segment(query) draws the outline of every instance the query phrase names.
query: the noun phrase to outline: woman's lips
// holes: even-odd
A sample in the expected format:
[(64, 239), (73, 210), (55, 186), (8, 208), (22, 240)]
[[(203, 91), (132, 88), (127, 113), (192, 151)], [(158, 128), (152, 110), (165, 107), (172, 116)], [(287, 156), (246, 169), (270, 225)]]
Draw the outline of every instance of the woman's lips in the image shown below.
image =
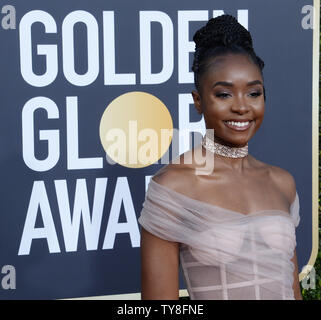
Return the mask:
[(250, 128), (252, 124), (253, 120), (248, 120), (250, 121), (223, 121), (226, 126), (231, 129), (238, 131), (244, 131)]

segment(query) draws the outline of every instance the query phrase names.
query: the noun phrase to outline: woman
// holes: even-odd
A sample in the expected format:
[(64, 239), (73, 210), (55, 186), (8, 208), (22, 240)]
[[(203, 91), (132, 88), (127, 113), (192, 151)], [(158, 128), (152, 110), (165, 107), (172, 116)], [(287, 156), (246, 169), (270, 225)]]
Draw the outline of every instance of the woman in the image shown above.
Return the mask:
[[(199, 114), (203, 114), (207, 131), (200, 145), (180, 157), (180, 164), (170, 163), (157, 172), (151, 179), (139, 221), (142, 227), (141, 240), (142, 274), (142, 299), (178, 299), (179, 285), (178, 276), (181, 263), (190, 299), (301, 299), (296, 252), (295, 228), (299, 222), (299, 200), (294, 179), (291, 174), (283, 169), (269, 165), (256, 159), (248, 153), (248, 143), (262, 123), (265, 105), (265, 92), (262, 70), (265, 64), (254, 52), (250, 33), (230, 15), (223, 15), (209, 21), (204, 27), (197, 31), (193, 38), (196, 44), (193, 67), (196, 90), (192, 92), (195, 106)], [(201, 148), (201, 152), (213, 151), (215, 167), (212, 173), (207, 175), (196, 174), (197, 165), (194, 156), (195, 150)], [(185, 158), (191, 159), (190, 165), (182, 163)], [(209, 129), (214, 129), (215, 137), (208, 134)]]

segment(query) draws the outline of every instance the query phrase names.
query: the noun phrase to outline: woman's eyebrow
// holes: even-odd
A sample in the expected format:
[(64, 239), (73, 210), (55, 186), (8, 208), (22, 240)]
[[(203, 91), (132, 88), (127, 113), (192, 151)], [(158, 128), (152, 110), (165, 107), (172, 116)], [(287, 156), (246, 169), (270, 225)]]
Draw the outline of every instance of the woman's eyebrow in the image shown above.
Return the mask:
[[(233, 83), (224, 81), (219, 81), (215, 83), (212, 87), (213, 89), (216, 86), (220, 85), (224, 86), (233, 87), (234, 85)], [(255, 80), (253, 81), (249, 82), (248, 81), (247, 86), (257, 85), (255, 84), (261, 84), (263, 87), (263, 83), (259, 80)]]

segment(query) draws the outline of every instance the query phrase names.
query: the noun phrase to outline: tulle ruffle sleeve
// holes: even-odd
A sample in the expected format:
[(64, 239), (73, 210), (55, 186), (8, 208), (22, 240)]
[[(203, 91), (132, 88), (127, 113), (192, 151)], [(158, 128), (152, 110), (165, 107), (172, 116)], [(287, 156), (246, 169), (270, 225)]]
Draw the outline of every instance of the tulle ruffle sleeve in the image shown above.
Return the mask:
[(167, 189), (161, 185), (151, 180), (145, 198), (140, 216), (138, 221), (143, 228), (154, 235), (166, 240), (174, 242), (187, 243), (193, 234), (195, 234), (202, 229), (203, 222), (192, 215), (186, 216), (187, 210), (178, 199), (173, 196), (171, 196)]
[(296, 191), (296, 195), (295, 199), (291, 205), (290, 210), (290, 214), (293, 220), (295, 227), (297, 227), (299, 225), (300, 221), (300, 210), (299, 197), (297, 192)]

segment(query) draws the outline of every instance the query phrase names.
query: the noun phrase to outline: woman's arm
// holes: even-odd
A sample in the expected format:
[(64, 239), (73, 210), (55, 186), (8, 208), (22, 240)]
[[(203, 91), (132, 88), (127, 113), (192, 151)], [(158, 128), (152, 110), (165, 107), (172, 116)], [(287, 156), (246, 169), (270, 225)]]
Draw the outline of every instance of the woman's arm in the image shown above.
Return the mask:
[(141, 233), (141, 286), (142, 290), (141, 295), (141, 300), (177, 300), (179, 297), (179, 243), (167, 241), (159, 238), (142, 228)]
[(294, 268), (293, 277), (294, 281), (293, 282), (293, 287), (295, 300), (303, 300), (302, 298), (300, 285), (299, 281), (299, 277), (297, 259), (296, 250), (294, 250), (294, 254), (292, 259), (291, 260), (294, 264)]
[[(272, 177), (276, 183), (276, 184), (281, 191), (288, 199), (289, 205), (293, 203), (295, 199), (296, 193), (296, 185), (294, 177), (290, 173), (283, 169), (278, 167), (272, 166), (273, 170), (271, 171)], [(302, 300), (301, 290), (300, 286), (297, 259), (296, 250), (294, 250), (292, 259), (291, 260), (294, 265), (293, 280), (293, 284), (294, 296), (296, 300)]]

